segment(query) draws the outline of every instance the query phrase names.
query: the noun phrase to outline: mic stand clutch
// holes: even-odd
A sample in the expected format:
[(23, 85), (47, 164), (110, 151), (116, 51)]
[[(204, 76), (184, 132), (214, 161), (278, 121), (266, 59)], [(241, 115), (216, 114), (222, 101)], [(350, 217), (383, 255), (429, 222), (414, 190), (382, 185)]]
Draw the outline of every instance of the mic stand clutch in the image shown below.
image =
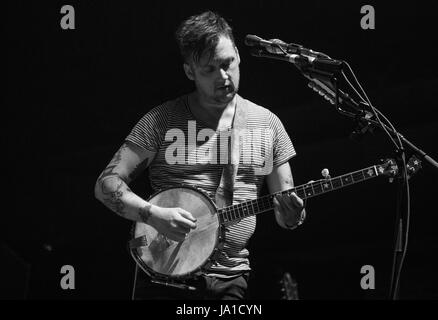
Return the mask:
[[(321, 95), (332, 104), (333, 104), (338, 112), (345, 116), (354, 118), (356, 123), (356, 127), (351, 134), (350, 137), (357, 140), (363, 136), (367, 132), (373, 132), (374, 128), (370, 125), (369, 120), (373, 117), (372, 113), (366, 110), (369, 106), (365, 103), (361, 102), (358, 103), (354, 100), (346, 93), (339, 88), (338, 77), (339, 72), (330, 72), (319, 70), (312, 68), (303, 68), (297, 67), (306, 78), (310, 80), (308, 86)], [(341, 105), (350, 109), (350, 111), (343, 109)]]
[[(361, 127), (364, 134), (367, 131), (373, 131), (377, 127), (383, 129), (385, 129), (389, 132), (394, 136), (400, 138), (404, 145), (408, 147), (420, 160), (428, 162), (430, 165), (436, 169), (438, 169), (438, 162), (432, 158), (408, 140), (401, 134), (385, 124), (381, 124), (377, 121), (370, 118), (370, 113), (366, 111), (363, 111), (356, 114), (351, 113), (341, 109), (340, 113), (351, 118), (353, 118), (360, 123), (359, 130)], [(404, 152), (404, 150), (396, 151), (396, 152)], [(366, 130), (362, 129), (365, 128)]]

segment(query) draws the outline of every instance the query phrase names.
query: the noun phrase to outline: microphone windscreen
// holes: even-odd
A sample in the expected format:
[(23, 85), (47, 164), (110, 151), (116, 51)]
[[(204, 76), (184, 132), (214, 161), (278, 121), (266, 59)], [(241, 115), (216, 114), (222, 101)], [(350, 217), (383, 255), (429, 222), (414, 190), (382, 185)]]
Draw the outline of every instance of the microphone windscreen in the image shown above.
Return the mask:
[(249, 35), (246, 35), (244, 43), (248, 46), (255, 46), (260, 45), (261, 38), (257, 36), (248, 34)]

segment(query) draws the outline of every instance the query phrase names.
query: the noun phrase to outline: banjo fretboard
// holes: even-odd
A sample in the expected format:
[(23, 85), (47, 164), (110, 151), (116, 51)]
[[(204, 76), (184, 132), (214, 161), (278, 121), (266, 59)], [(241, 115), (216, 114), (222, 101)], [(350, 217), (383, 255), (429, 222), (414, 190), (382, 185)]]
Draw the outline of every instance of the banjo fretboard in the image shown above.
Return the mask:
[(221, 222), (224, 223), (231, 222), (274, 209), (273, 199), (278, 194), (290, 194), (294, 191), (300, 198), (305, 199), (313, 197), (357, 183), (361, 182), (383, 175), (387, 175), (388, 167), (388, 163), (384, 164), (371, 166), (367, 168), (333, 178), (329, 178), (302, 185), (280, 192), (264, 196), (254, 200), (247, 201), (237, 204), (219, 209), (218, 212)]

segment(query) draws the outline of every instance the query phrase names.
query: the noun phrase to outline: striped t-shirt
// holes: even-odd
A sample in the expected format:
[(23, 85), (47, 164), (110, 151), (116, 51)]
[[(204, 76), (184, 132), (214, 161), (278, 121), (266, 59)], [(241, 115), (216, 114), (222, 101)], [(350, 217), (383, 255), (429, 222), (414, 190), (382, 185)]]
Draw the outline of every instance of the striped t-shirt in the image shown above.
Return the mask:
[[(185, 184), (193, 185), (202, 189), (214, 200), (216, 191), (220, 181), (223, 167), (229, 151), (222, 142), (222, 132), (214, 131), (201, 121), (196, 119), (190, 110), (186, 94), (174, 100), (168, 101), (154, 108), (142, 117), (125, 139), (145, 149), (156, 153), (155, 159), (151, 162), (148, 169), (151, 186), (155, 191), (176, 185)], [(240, 144), (241, 149), (237, 174), (234, 186), (233, 204), (256, 199), (259, 194), (265, 175), (269, 173), (272, 167), (283, 164), (296, 154), (292, 143), (279, 118), (269, 110), (237, 96), (237, 109), (240, 104), (246, 104), (246, 109), (251, 111), (246, 115), (246, 126), (243, 139)], [(256, 224), (256, 216), (251, 216), (241, 220), (225, 229), (225, 243), (217, 256), (216, 263), (208, 267), (205, 274), (227, 277), (250, 270), (248, 257), (249, 253), (246, 247), (248, 241), (254, 232)]]

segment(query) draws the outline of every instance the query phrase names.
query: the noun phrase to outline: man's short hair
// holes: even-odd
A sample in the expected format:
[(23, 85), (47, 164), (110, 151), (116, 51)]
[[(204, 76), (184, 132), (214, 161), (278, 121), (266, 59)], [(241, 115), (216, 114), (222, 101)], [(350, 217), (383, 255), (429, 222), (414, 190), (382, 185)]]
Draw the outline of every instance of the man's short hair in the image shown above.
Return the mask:
[(232, 29), (225, 19), (215, 12), (207, 11), (200, 14), (191, 16), (182, 22), (178, 28), (175, 34), (181, 55), (185, 63), (189, 63), (192, 57), (194, 63), (198, 63), (201, 58), (204, 54), (208, 54), (210, 59), (212, 56), (221, 36), (226, 36), (235, 44)]

